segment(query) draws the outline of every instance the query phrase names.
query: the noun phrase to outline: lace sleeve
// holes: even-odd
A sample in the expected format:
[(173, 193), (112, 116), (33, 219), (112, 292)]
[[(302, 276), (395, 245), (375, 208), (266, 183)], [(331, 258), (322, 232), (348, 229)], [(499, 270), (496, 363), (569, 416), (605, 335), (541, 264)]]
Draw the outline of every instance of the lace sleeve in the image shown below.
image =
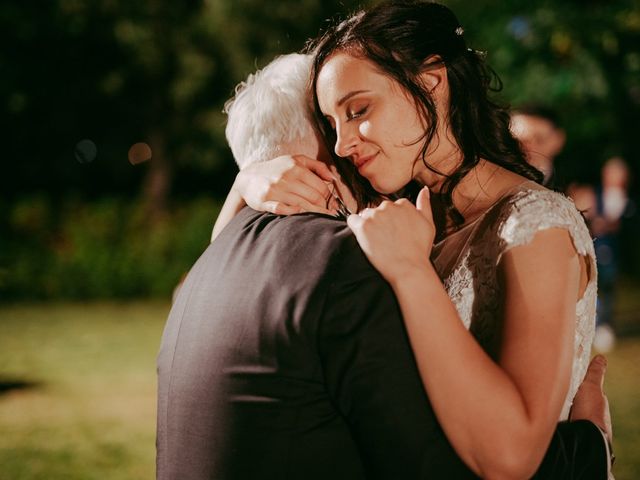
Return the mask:
[(551, 228), (563, 228), (569, 232), (575, 249), (581, 255), (589, 257), (593, 272), (595, 272), (595, 256), (592, 238), (580, 213), (576, 208), (572, 201), (563, 195), (549, 190), (530, 190), (517, 193), (504, 210), (504, 215), (499, 225), (498, 236), (500, 245), (497, 263), (504, 253), (514, 247), (531, 242), (537, 232)]

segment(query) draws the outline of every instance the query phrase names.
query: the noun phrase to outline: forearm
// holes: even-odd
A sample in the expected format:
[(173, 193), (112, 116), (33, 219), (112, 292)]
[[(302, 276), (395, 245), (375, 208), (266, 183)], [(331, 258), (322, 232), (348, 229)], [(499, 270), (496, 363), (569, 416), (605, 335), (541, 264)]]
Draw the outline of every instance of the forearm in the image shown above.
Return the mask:
[(240, 195), (235, 189), (235, 184), (234, 184), (228, 194), (215, 222), (212, 232), (211, 241), (213, 242), (215, 239), (224, 228), (246, 204), (242, 197)]
[(463, 325), (456, 310), (433, 268), (429, 266), (403, 276), (391, 284), (399, 301), (422, 379), (439, 421), (453, 446), (461, 457), (475, 472), (484, 477), (506, 477), (533, 474), (546, 449), (553, 427), (549, 422), (539, 422), (531, 416), (523, 397), (516, 385), (502, 368), (491, 360)]

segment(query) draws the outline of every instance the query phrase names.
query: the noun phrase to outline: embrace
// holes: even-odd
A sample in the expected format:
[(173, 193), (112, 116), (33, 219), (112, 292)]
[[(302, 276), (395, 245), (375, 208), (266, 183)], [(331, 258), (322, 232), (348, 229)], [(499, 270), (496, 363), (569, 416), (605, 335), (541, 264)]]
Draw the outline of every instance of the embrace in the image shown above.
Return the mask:
[(589, 363), (595, 320), (596, 274), (593, 243), (582, 218), (569, 199), (540, 185), (543, 175), (528, 164), (509, 129), (509, 111), (489, 98), (493, 73), (481, 54), (467, 47), (463, 29), (450, 9), (435, 3), (405, 0), (384, 2), (331, 27), (308, 47), (308, 53), (281, 56), (241, 84), (227, 106), (227, 139), (241, 170), (215, 224), (212, 242), (192, 268), (177, 294), (164, 332), (158, 359), (157, 479), (161, 480), (248, 479), (440, 479), (611, 478), (611, 430), (607, 401), (601, 390), (606, 361), (600, 356)]

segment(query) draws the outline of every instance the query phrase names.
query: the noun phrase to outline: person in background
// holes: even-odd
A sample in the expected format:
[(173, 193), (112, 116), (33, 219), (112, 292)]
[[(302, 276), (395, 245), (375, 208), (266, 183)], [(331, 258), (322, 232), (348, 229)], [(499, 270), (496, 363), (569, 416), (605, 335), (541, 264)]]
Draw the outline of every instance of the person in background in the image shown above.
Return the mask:
[(596, 334), (594, 341), (594, 347), (602, 352), (609, 352), (615, 345), (614, 318), (615, 291), (618, 277), (620, 256), (620, 247), (619, 243), (622, 219), (629, 206), (628, 188), (629, 184), (629, 170), (624, 160), (619, 157), (612, 157), (605, 162), (601, 171), (601, 187), (596, 192), (596, 213), (591, 222), (591, 231), (595, 238), (595, 245), (600, 288), (598, 294)]
[(567, 193), (573, 198), (576, 205), (584, 213), (594, 240), (596, 255), (599, 287), (598, 291), (596, 331), (594, 341), (594, 349), (604, 353), (611, 351), (615, 345), (614, 316), (615, 294), (620, 264), (621, 250), (620, 244), (622, 225), (625, 219), (633, 214), (634, 206), (629, 197), (630, 172), (626, 162), (620, 157), (611, 157), (603, 165), (601, 171), (601, 183), (599, 188), (595, 189), (588, 185), (571, 185)]
[(554, 159), (562, 150), (566, 142), (566, 133), (560, 126), (557, 115), (552, 109), (535, 105), (528, 105), (515, 110), (511, 119), (511, 130), (514, 136), (520, 141), (528, 163), (542, 172), (544, 176), (543, 185), (553, 187)]

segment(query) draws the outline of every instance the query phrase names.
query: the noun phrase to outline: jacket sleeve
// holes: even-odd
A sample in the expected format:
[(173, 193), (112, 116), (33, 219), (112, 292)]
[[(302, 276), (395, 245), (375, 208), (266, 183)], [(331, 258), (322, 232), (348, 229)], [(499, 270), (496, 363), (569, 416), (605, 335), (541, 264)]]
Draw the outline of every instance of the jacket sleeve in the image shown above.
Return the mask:
[(611, 467), (607, 442), (599, 428), (592, 422), (585, 420), (570, 422), (562, 422), (558, 424), (550, 445), (541, 465), (534, 478), (539, 480), (554, 479), (606, 480), (609, 476)]

